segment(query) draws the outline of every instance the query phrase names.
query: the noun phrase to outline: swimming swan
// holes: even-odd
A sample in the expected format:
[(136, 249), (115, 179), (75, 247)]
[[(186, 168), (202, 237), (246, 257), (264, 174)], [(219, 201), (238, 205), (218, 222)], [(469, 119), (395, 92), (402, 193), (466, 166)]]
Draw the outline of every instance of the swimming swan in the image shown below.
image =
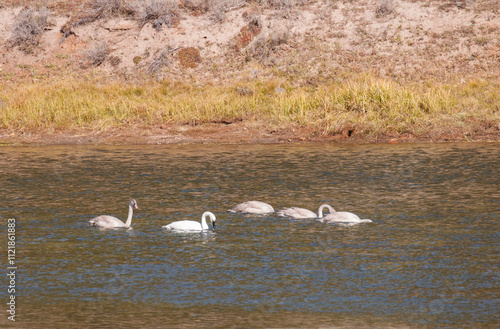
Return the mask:
[(326, 215), (322, 218), (318, 219), (319, 221), (327, 223), (340, 223), (353, 224), (362, 223), (373, 222), (369, 219), (361, 219), (356, 215), (352, 213), (348, 212), (336, 212), (334, 209), (331, 213)]
[(334, 213), (335, 211), (331, 206), (327, 204), (324, 204), (320, 206), (318, 210), (318, 214), (315, 213), (309, 210), (304, 208), (294, 207), (286, 208), (282, 210), (277, 211), (278, 216), (287, 217), (291, 217), (297, 219), (321, 218), (323, 217), (323, 210), (327, 207), (330, 213)]
[(266, 203), (258, 201), (248, 201), (239, 204), (228, 210), (229, 212), (238, 213), (261, 214), (265, 214), (274, 212), (274, 210), (272, 206)]
[(186, 220), (173, 222), (167, 225), (163, 226), (163, 228), (171, 230), (188, 231), (202, 231), (210, 229), (206, 222), (206, 217), (209, 216), (210, 218), (213, 229), (215, 229), (215, 223), (216, 219), (215, 215), (211, 212), (207, 211), (208, 212), (204, 212), (201, 218), (201, 223), (196, 221)]
[(129, 210), (127, 219), (125, 224), (119, 219), (113, 216), (103, 215), (96, 217), (89, 221), (90, 225), (93, 225), (104, 228), (121, 228), (119, 227), (129, 228), (131, 224), (132, 220), (133, 212), (133, 208), (138, 209), (137, 203), (135, 199), (131, 199), (129, 203)]

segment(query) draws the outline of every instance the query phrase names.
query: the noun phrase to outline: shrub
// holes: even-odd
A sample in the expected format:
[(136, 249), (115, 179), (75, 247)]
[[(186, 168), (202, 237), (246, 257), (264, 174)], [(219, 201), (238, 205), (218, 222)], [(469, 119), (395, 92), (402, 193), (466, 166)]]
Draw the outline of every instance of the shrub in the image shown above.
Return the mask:
[(111, 64), (111, 65), (116, 67), (117, 66), (122, 62), (122, 59), (120, 57), (116, 56), (109, 56), (109, 61)]
[(308, 1), (306, 0), (260, 0), (259, 3), (265, 7), (266, 7), (277, 10), (289, 10), (296, 6), (299, 6), (304, 4)]
[(136, 14), (141, 23), (142, 26), (151, 21), (153, 26), (156, 30), (160, 30), (165, 24), (168, 27), (174, 27), (179, 24), (179, 16), (175, 9), (178, 7), (174, 1), (164, 0), (145, 0), (147, 1), (135, 3)]
[(67, 37), (71, 34), (74, 33), (72, 29), (78, 26), (88, 24), (100, 19), (105, 19), (118, 16), (123, 14), (128, 15), (134, 15), (134, 9), (130, 3), (126, 0), (87, 0), (86, 5), (87, 10), (78, 16), (80, 18), (72, 18), (67, 23), (62, 26), (60, 32), (64, 34), (60, 42), (60, 43), (64, 42)]
[(153, 75), (158, 74), (160, 73), (163, 68), (171, 64), (170, 54), (173, 50), (168, 47), (162, 51), (159, 56), (154, 59), (151, 63), (149, 67), (149, 73)]
[(261, 61), (268, 59), (271, 54), (279, 45), (287, 43), (289, 36), (289, 31), (283, 28), (276, 30), (270, 32), (265, 35), (260, 35), (251, 43), (250, 43), (246, 49), (247, 55)]
[(246, 47), (253, 41), (256, 36), (260, 34), (262, 28), (261, 26), (260, 19), (258, 18), (254, 18), (256, 19), (250, 21), (247, 26), (242, 27), (237, 37), (236, 38), (236, 44), (235, 46), (238, 51)]
[(180, 63), (180, 65), (184, 67), (195, 68), (201, 61), (201, 57), (200, 53), (198, 49), (193, 47), (186, 47), (188, 48), (183, 48), (178, 51), (178, 56)]
[(133, 63), (136, 65), (140, 63), (143, 59), (141, 56), (135, 56), (133, 59)]
[(395, 7), (394, 0), (379, 0), (379, 1), (376, 12), (377, 16), (384, 16), (389, 14), (393, 12)]
[(98, 66), (102, 64), (106, 59), (107, 56), (109, 52), (108, 46), (107, 46), (106, 42), (100, 42), (98, 43), (97, 43), (92, 47), (84, 51), (83, 55), (85, 60), (87, 61), (88, 65), (94, 66)]
[[(205, 11), (210, 11), (210, 17), (214, 22), (220, 23), (224, 21), (226, 12), (228, 12), (249, 5), (249, 3), (245, 1), (239, 0), (213, 0), (207, 5), (207, 9)], [(207, 3), (207, 1), (204, 2)]]
[(180, 6), (186, 10), (191, 11), (194, 15), (198, 15), (206, 12), (210, 9), (211, 5), (209, 0), (180, 0)]
[(42, 7), (38, 10), (33, 8), (29, 8), (21, 11), (19, 15), (16, 17), (13, 29), (11, 43), (12, 41), (13, 46), (21, 46), (26, 52), (30, 52), (31, 47), (38, 45), (42, 34), (47, 24), (50, 12), (46, 7)]
[(122, 14), (126, 14), (131, 15), (134, 11), (130, 4), (126, 1), (122, 0), (88, 0), (88, 7), (90, 7), (88, 14), (95, 20), (104, 18), (108, 18), (118, 16)]
[(211, 9), (211, 17), (214, 21), (219, 23), (223, 22), (225, 18), (225, 14), (228, 9), (228, 2), (226, 1), (219, 1), (215, 3)]

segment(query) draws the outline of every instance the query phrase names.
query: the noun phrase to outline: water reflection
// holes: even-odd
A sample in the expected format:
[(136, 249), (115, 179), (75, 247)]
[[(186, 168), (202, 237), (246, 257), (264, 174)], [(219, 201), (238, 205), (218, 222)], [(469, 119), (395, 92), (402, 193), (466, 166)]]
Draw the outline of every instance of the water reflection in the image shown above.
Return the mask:
[[(230, 327), (411, 326), (493, 326), (500, 321), (498, 315), (499, 253), (499, 144), (414, 145), (302, 145), (212, 146), (200, 145), (109, 147), (5, 147), (0, 149), (0, 178), (2, 182), (0, 212), (4, 225), (7, 218), (16, 217), (19, 255), (20, 318), (25, 326), (66, 327), (145, 327)], [(375, 223), (347, 227), (306, 220), (289, 220), (272, 215), (258, 216), (226, 213), (230, 207), (247, 199), (269, 202), (275, 209), (296, 206), (315, 210), (320, 203), (330, 203), (335, 209), (353, 212), (363, 218), (371, 218)], [(88, 226), (88, 220), (102, 213), (125, 219), (129, 197), (137, 198), (141, 210), (134, 212), (133, 230), (102, 230)], [(162, 226), (177, 220), (198, 220), (203, 211), (213, 211), (217, 217), (217, 230), (213, 232), (185, 234), (163, 230)]]

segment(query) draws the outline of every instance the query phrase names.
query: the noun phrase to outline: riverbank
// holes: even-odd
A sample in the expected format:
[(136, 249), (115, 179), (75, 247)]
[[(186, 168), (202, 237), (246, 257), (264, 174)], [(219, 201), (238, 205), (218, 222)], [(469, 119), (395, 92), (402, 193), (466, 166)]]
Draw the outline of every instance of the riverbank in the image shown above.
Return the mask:
[[(32, 3), (22, 0), (10, 0), (0, 7), (0, 126), (0, 144), (44, 144), (197, 143), (368, 142), (392, 142), (500, 140), (500, 18), (497, 5), (481, 0), (461, 5), (455, 2), (445, 5), (439, 1), (370, 1), (296, 2), (279, 5), (241, 2), (238, 6), (207, 7), (202, 10), (168, 1), (145, 2), (90, 0), (78, 5), (68, 1), (43, 1), (43, 6), (21, 7)], [(161, 14), (143, 16), (152, 10), (151, 4), (168, 3)], [(21, 27), (45, 22), (37, 31), (27, 35)]]
[(500, 129), (498, 105), (500, 101), (500, 83), (477, 80), (460, 84), (401, 85), (387, 80), (364, 75), (356, 78), (352, 77), (339, 83), (309, 87), (295, 87), (288, 84), (270, 81), (234, 86), (159, 83), (153, 81), (141, 84), (103, 83), (97, 81), (67, 80), (42, 84), (16, 84), (4, 87), (0, 94), (4, 101), (2, 120), (4, 133), (0, 139), (4, 143), (138, 143), (197, 143), (201, 142), (234, 143), (314, 141), (361, 142), (384, 142), (498, 140)]
[(254, 123), (250, 125), (242, 123), (228, 124), (206, 124), (199, 126), (171, 125), (165, 125), (158, 127), (142, 127), (136, 126), (117, 129), (112, 129), (102, 132), (84, 129), (53, 131), (40, 131), (24, 133), (4, 129), (0, 130), (0, 146), (42, 145), (136, 145), (140, 144), (147, 145), (182, 144), (270, 144), (293, 143), (343, 143), (356, 144), (379, 143), (425, 143), (448, 142), (500, 142), (499, 133), (485, 133), (471, 136), (452, 134), (445, 134), (416, 136), (409, 134), (390, 133), (383, 135), (369, 137), (363, 136), (349, 136), (348, 132), (332, 136), (319, 136), (309, 129), (299, 128), (283, 128), (275, 130), (265, 129), (264, 123)]

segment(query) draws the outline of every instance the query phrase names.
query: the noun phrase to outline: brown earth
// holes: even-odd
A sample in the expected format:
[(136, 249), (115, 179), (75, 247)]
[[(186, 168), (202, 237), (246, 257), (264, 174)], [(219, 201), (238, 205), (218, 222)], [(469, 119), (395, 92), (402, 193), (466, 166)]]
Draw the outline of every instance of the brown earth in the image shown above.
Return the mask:
[[(382, 13), (380, 0), (350, 0), (314, 1), (295, 6), (261, 7), (245, 2), (226, 8), (222, 18), (210, 10), (202, 12), (178, 6), (179, 21), (171, 27), (154, 28), (151, 23), (142, 24), (133, 16), (121, 15), (105, 18), (72, 27), (71, 32), (64, 37), (68, 24), (84, 17), (88, 10), (83, 4), (62, 0), (43, 1), (51, 11), (49, 23), (37, 45), (27, 50), (11, 44), (14, 23), (19, 13), (33, 1), (5, 0), (0, 6), (0, 82), (4, 84), (26, 81), (39, 83), (64, 76), (99, 76), (111, 80), (136, 82), (151, 79), (162, 81), (188, 81), (199, 84), (210, 83), (227, 84), (293, 77), (291, 84), (316, 86), (326, 81), (341, 80), (347, 75), (364, 72), (403, 83), (431, 80), (443, 82), (466, 82), (472, 79), (498, 79), (500, 75), (500, 5), (498, 0), (443, 1), (421, 0), (395, 1), (393, 11)], [(467, 140), (467, 136), (449, 133), (435, 136), (400, 136), (395, 134), (374, 138), (352, 135), (347, 131), (335, 136), (321, 136), (307, 128), (286, 127), (268, 128), (265, 123), (254, 121), (223, 124), (184, 125), (174, 123), (160, 127), (137, 126), (100, 132), (81, 129), (77, 131), (0, 131), (0, 142), (46, 144), (69, 143), (168, 143), (207, 142), (240, 143), (321, 141), (384, 142)], [(88, 51), (105, 42), (108, 51), (105, 60), (95, 66), (89, 62)], [(474, 140), (500, 140), (499, 133), (474, 136)], [(166, 66), (159, 70), (152, 69), (166, 49)]]
[(0, 145), (53, 145), (92, 144), (114, 145), (125, 144), (146, 144), (150, 145), (173, 144), (207, 144), (211, 143), (236, 144), (267, 144), (290, 143), (323, 143), (327, 142), (346, 143), (405, 143), (428, 142), (452, 142), (465, 141), (496, 142), (500, 141), (499, 133), (481, 134), (470, 137), (457, 134), (445, 133), (441, 134), (417, 136), (409, 134), (388, 133), (382, 136), (372, 137), (353, 135), (348, 131), (333, 136), (319, 135), (314, 131), (304, 128), (286, 128), (269, 130), (264, 125), (257, 122), (240, 122), (229, 124), (205, 124), (198, 126), (189, 126), (176, 124), (164, 125), (157, 127), (128, 127), (124, 129), (110, 129), (103, 132), (81, 129), (72, 131), (38, 132), (21, 133), (5, 130), (0, 130)]

